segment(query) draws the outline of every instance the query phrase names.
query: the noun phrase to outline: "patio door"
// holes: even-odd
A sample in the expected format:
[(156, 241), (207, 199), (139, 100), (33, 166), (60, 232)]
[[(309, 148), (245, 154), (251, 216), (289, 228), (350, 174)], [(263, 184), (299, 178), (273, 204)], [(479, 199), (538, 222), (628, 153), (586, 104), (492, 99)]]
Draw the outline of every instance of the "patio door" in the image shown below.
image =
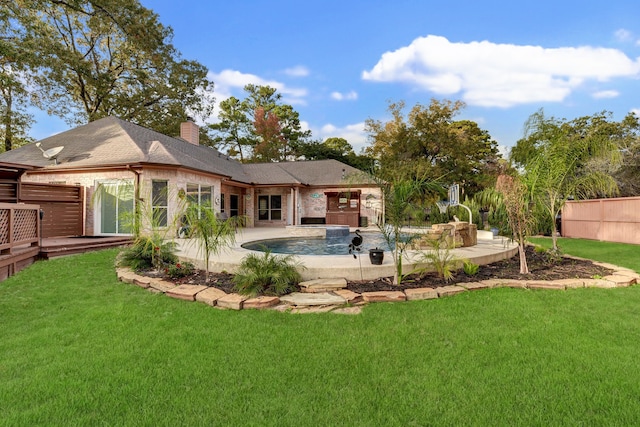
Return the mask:
[(134, 189), (133, 180), (118, 180), (116, 181), (101, 181), (97, 183), (97, 195), (98, 205), (95, 211), (96, 215), (96, 223), (95, 221), (96, 234), (105, 235), (119, 235), (123, 234), (127, 235), (131, 234), (132, 230), (134, 203)]
[(230, 217), (234, 217), (239, 215), (239, 196), (231, 193), (230, 198)]

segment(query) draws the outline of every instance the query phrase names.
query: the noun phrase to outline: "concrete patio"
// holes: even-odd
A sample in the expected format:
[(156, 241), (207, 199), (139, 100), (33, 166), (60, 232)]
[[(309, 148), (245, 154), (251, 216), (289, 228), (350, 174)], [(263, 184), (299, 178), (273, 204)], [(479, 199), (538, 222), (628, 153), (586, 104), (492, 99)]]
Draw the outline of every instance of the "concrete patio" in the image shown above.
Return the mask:
[[(343, 255), (300, 255), (296, 257), (306, 268), (301, 273), (304, 281), (321, 278), (344, 278), (348, 280), (369, 280), (394, 275), (395, 270), (391, 253), (386, 251), (382, 265), (372, 265), (367, 253), (363, 252), (357, 259), (347, 253)], [(225, 272), (233, 273), (244, 257), (253, 251), (248, 250), (241, 247), (243, 243), (251, 241), (299, 236), (301, 232), (306, 232), (298, 227), (289, 227), (285, 228), (246, 228), (238, 231), (235, 245), (218, 256), (212, 256), (209, 265), (210, 272)], [(514, 256), (517, 252), (517, 245), (501, 237), (494, 238), (484, 233), (484, 240), (480, 235), (476, 246), (455, 249), (451, 251), (458, 257), (467, 260), (479, 265), (484, 265)], [(197, 244), (189, 239), (176, 239), (179, 248), (178, 255), (181, 259), (192, 262), (197, 268), (204, 268), (202, 257), (198, 252)], [(408, 251), (407, 256), (403, 264), (403, 270), (405, 274), (415, 269), (415, 261), (419, 251)], [(361, 228), (362, 231), (378, 231), (374, 228), (365, 229)]]

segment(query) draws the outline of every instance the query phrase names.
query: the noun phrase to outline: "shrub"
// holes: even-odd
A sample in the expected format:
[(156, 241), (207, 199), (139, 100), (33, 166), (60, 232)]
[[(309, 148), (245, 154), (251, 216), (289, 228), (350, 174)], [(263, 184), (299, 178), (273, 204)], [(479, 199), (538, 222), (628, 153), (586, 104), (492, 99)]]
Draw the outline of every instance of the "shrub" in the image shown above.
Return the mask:
[(171, 241), (165, 241), (161, 236), (155, 235), (149, 236), (140, 236), (134, 239), (132, 245), (123, 250), (119, 264), (130, 268), (135, 271), (147, 270), (152, 268), (159, 269), (168, 264), (174, 264), (179, 260), (175, 254), (176, 250), (176, 243)]
[(468, 260), (465, 260), (463, 264), (463, 270), (466, 275), (471, 276), (475, 275), (478, 273), (479, 269), (480, 266)]
[(432, 265), (438, 276), (446, 282), (452, 280), (454, 276), (454, 272), (460, 268), (462, 264), (462, 260), (458, 259), (451, 251), (444, 238), (433, 240), (432, 245), (433, 249), (422, 253), (421, 255), (422, 261), (425, 261)]
[(250, 254), (243, 259), (233, 279), (235, 285), (234, 288), (240, 294), (253, 296), (264, 295), (270, 295), (279, 296), (291, 292), (300, 281), (301, 276), (297, 269), (301, 265), (295, 260), (295, 256), (289, 255), (276, 256), (267, 250), (262, 255), (254, 254)]
[(171, 264), (166, 268), (166, 272), (169, 277), (174, 278), (179, 278), (187, 276), (193, 274), (195, 270), (195, 266), (190, 262), (186, 262), (180, 263)]

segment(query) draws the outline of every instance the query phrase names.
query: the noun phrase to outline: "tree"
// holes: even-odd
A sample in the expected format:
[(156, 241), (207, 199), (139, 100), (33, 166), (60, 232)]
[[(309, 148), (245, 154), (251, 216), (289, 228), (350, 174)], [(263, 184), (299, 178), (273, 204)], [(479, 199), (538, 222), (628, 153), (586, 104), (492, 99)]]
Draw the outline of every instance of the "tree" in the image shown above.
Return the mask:
[(214, 145), (220, 150), (225, 150), (231, 156), (237, 158), (242, 162), (249, 153), (248, 148), (251, 144), (252, 136), (252, 123), (246, 114), (245, 109), (240, 100), (234, 97), (230, 97), (220, 103), (219, 122), (208, 126), (216, 134), (213, 138)]
[(370, 157), (366, 155), (359, 155), (354, 152), (353, 148), (346, 139), (337, 137), (331, 137), (323, 141), (310, 141), (303, 144), (299, 144), (296, 149), (294, 154), (297, 159), (314, 160), (318, 160), (331, 159), (336, 160), (354, 167), (360, 170), (370, 172), (374, 170), (374, 160)]
[(27, 132), (33, 121), (33, 116), (27, 113), (27, 107), (29, 103), (29, 94), (27, 88), (27, 76), (24, 65), (26, 53), (18, 47), (16, 41), (22, 37), (20, 29), (15, 27), (12, 23), (8, 8), (1, 7), (0, 12), (0, 123), (0, 135), (3, 141), (1, 149), (8, 151), (15, 147), (22, 145), (30, 141)]
[(507, 219), (509, 226), (512, 231), (514, 240), (518, 243), (520, 266), (520, 274), (529, 274), (525, 250), (526, 238), (530, 232), (533, 218), (530, 214), (531, 203), (528, 189), (519, 176), (501, 175), (497, 177), (496, 185), (496, 189), (502, 197), (502, 202), (507, 214)]
[(255, 112), (254, 124), (255, 134), (259, 137), (259, 141), (254, 148), (254, 153), (253, 160), (259, 162), (279, 161), (283, 160), (284, 148), (286, 143), (278, 117), (273, 110), (268, 112), (262, 107), (258, 107)]
[(604, 130), (605, 126), (600, 115), (579, 118), (569, 122), (545, 117), (543, 111), (539, 110), (530, 117), (525, 126), (526, 134), (520, 147), (526, 147), (525, 151), (529, 157), (521, 160), (525, 170), (525, 178), (529, 184), (532, 197), (542, 208), (545, 213), (546, 219), (551, 225), (554, 251), (558, 251), (557, 244), (557, 233), (555, 219), (560, 213), (567, 200), (600, 196), (608, 196), (617, 193), (617, 186), (612, 176), (587, 166), (590, 161), (601, 159), (610, 164), (617, 164), (620, 158), (617, 144), (611, 137), (611, 130)]
[(298, 112), (294, 110), (292, 106), (281, 103), (281, 96), (274, 87), (249, 84), (244, 87), (247, 97), (243, 100), (232, 97), (220, 103), (219, 122), (208, 127), (215, 133), (213, 138), (217, 149), (226, 150), (229, 155), (237, 158), (241, 161), (282, 161), (295, 157), (300, 146), (306, 144), (306, 140), (311, 136), (311, 132), (302, 130)]
[(401, 284), (403, 277), (403, 262), (404, 254), (410, 243), (416, 236), (401, 232), (408, 216), (416, 216), (415, 212), (423, 212), (419, 204), (427, 194), (440, 192), (442, 188), (437, 182), (424, 179), (417, 180), (396, 180), (392, 181), (378, 180), (378, 183), (381, 187), (385, 205), (385, 223), (378, 226), (392, 254), (396, 271), (394, 275), (394, 284)]
[(204, 264), (206, 275), (205, 281), (209, 282), (209, 262), (212, 255), (217, 255), (224, 249), (235, 243), (237, 227), (240, 225), (241, 219), (234, 217), (224, 220), (217, 218), (215, 211), (209, 205), (193, 203), (186, 207), (185, 215), (185, 221), (189, 226), (189, 234), (192, 244), (196, 245), (201, 256)]
[(499, 158), (497, 144), (486, 131), (481, 130), (476, 123), (469, 121), (454, 121), (454, 117), (465, 107), (461, 101), (438, 101), (434, 99), (427, 108), (417, 103), (405, 117), (404, 111), (405, 107), (404, 102), (390, 103), (388, 109), (392, 117), (389, 121), (383, 122), (370, 119), (366, 120), (366, 129), (372, 142), (365, 152), (378, 161), (382, 176), (409, 179), (425, 176), (432, 179), (445, 176), (447, 181), (461, 183), (468, 192), (472, 193), (493, 184), (497, 171), (496, 165)]
[(15, 41), (16, 46), (29, 54), (26, 64), (32, 74), (37, 88), (36, 105), (48, 112), (64, 118), (71, 124), (92, 121), (111, 114), (169, 135), (178, 133), (179, 125), (187, 116), (207, 117), (212, 109), (211, 83), (207, 80), (205, 67), (197, 62), (182, 59), (171, 43), (172, 30), (162, 25), (154, 12), (141, 6), (138, 0), (17, 0), (6, 3), (12, 23), (19, 28), (22, 36)]

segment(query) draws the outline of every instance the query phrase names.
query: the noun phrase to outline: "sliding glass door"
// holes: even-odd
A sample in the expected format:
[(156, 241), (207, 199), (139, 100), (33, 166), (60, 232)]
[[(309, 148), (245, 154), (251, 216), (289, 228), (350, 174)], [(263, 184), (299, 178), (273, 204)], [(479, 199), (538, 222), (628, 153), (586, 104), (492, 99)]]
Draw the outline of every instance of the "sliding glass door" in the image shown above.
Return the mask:
[(102, 181), (97, 184), (97, 195), (98, 205), (95, 211), (96, 215), (96, 228), (97, 234), (108, 235), (131, 234), (132, 229), (134, 204), (134, 189), (133, 180), (120, 180), (116, 181)]

